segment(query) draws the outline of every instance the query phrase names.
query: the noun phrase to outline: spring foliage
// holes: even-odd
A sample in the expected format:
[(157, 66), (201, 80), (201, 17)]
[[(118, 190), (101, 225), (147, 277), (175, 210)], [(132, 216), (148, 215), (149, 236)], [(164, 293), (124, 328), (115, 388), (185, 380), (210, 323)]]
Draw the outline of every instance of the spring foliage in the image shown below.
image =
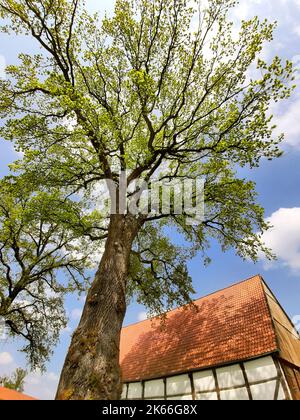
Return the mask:
[[(207, 262), (206, 251), (212, 238), (219, 241), (224, 251), (233, 247), (241, 257), (256, 260), (260, 252), (270, 253), (261, 241), (261, 233), (268, 227), (264, 220), (264, 210), (258, 205), (254, 182), (237, 177), (237, 167), (258, 167), (262, 158), (272, 159), (281, 156), (279, 144), (283, 137), (275, 138), (269, 108), (272, 103), (289, 97), (292, 90), (293, 69), (290, 62), (282, 62), (278, 56), (268, 62), (262, 60), (261, 49), (271, 42), (275, 25), (255, 18), (242, 22), (237, 36), (228, 15), (237, 2), (230, 0), (214, 0), (201, 8), (201, 2), (180, 0), (117, 0), (113, 17), (100, 20), (98, 15), (90, 15), (81, 0), (0, 0), (0, 16), (5, 19), (1, 30), (9, 34), (25, 34), (39, 44), (41, 51), (38, 55), (19, 54), (19, 64), (6, 67), (6, 80), (0, 80), (0, 115), (4, 122), (0, 134), (6, 140), (11, 141), (24, 156), (10, 167), (13, 177), (2, 181), (0, 216), (1, 223), (0, 240), (1, 249), (0, 280), (1, 313), (6, 319), (13, 335), (21, 335), (30, 341), (26, 348), (34, 365), (45, 359), (65, 322), (62, 301), (64, 293), (81, 287), (78, 276), (84, 276), (91, 248), (101, 250), (108, 234), (108, 217), (99, 204), (100, 183), (108, 179), (118, 184), (119, 171), (127, 171), (129, 186), (139, 178), (146, 181), (166, 179), (173, 180), (203, 178), (205, 183), (205, 220), (197, 225), (189, 225), (184, 214), (141, 215), (141, 228), (133, 245), (128, 278), (128, 297), (135, 296), (154, 313), (189, 301), (193, 288), (187, 269), (187, 260), (201, 251)], [(184, 237), (183, 246), (171, 242), (170, 234), (175, 229)], [(62, 269), (67, 271), (70, 283), (58, 284), (56, 273)], [(81, 258), (74, 261), (70, 251), (80, 246)], [(11, 295), (16, 288), (21, 291), (12, 303)]]

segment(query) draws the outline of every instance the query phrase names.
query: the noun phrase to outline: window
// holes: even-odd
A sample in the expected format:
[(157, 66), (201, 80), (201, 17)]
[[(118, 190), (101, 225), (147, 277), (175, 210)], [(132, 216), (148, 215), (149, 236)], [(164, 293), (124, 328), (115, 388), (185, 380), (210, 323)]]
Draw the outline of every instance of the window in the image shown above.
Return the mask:
[(248, 400), (252, 398), (254, 400), (272, 400), (276, 399), (283, 400), (287, 398), (283, 387), (283, 378), (280, 370), (276, 365), (272, 357), (264, 357), (252, 361), (192, 373), (179, 375), (142, 382), (137, 382), (124, 385), (122, 399), (135, 399), (162, 400), (166, 398), (168, 400), (191, 400), (194, 398), (197, 400)]
[(263, 358), (244, 363), (244, 364), (249, 382), (257, 382), (269, 379), (276, 378), (278, 374), (277, 369), (271, 356)]
[[(192, 399), (192, 391), (191, 382), (190, 378), (188, 374), (185, 375), (182, 375), (176, 376), (169, 378), (167, 378), (167, 385), (166, 390), (168, 400), (171, 397), (177, 396), (177, 398), (172, 398), (174, 399)], [(187, 396), (187, 398), (184, 398), (184, 396)]]
[(130, 383), (128, 386), (128, 394), (127, 398), (130, 399), (141, 399), (142, 397), (142, 383), (138, 382), (136, 383)]
[(165, 393), (165, 386), (163, 378), (158, 380), (146, 381), (144, 385), (144, 398), (147, 399), (151, 399), (155, 398), (164, 399)]
[(229, 366), (222, 368), (216, 370), (217, 374), (218, 382), (219, 386), (221, 389), (232, 388), (238, 386), (246, 385), (245, 384), (245, 379), (241, 368), (240, 365), (231, 365), (233, 366)]
[[(277, 384), (276, 380), (268, 382), (250, 386), (252, 396), (253, 400), (274, 400), (275, 392)], [(281, 384), (280, 384), (278, 392), (278, 396), (277, 399), (280, 400), (284, 400), (285, 396), (284, 391)]]
[(216, 389), (216, 385), (214, 375), (212, 370), (208, 370), (206, 371), (198, 372), (193, 374), (193, 378), (195, 390), (197, 392), (212, 391)]

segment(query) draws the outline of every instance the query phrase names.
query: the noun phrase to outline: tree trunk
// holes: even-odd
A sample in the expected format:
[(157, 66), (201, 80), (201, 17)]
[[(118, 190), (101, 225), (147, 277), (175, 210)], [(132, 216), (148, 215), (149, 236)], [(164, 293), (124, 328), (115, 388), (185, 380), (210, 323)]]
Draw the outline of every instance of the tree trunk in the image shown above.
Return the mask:
[(88, 294), (81, 320), (72, 340), (62, 372), (56, 398), (58, 400), (109, 400), (120, 399), (121, 391), (121, 375), (119, 361), (120, 334), (126, 310), (126, 284), (129, 260), (132, 244), (138, 230), (137, 219), (116, 215), (111, 217), (108, 237), (104, 253), (97, 273)]

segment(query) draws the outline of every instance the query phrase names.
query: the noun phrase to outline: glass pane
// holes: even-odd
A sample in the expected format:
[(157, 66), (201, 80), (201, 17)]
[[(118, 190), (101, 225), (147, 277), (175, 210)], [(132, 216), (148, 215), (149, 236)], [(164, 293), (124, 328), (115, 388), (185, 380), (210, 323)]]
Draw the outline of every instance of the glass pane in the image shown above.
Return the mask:
[(216, 392), (212, 393), (208, 393), (198, 394), (196, 396), (196, 400), (209, 401), (214, 400), (218, 400), (218, 396)]
[(250, 387), (253, 399), (254, 400), (274, 400), (276, 386), (277, 380), (257, 385), (253, 385)]
[(128, 399), (133, 399), (142, 398), (142, 384), (139, 382), (135, 383), (130, 383), (128, 386)]
[(249, 400), (249, 397), (248, 392), (246, 388), (240, 388), (236, 389), (224, 391), (221, 391), (220, 394), (221, 400)]
[(251, 383), (273, 378), (277, 377), (277, 370), (273, 360), (271, 357), (267, 357), (259, 359), (252, 361), (244, 363), (245, 368), (248, 380)]
[(191, 389), (191, 384), (190, 379), (188, 375), (179, 375), (181, 376), (176, 376), (169, 378), (167, 378), (167, 395), (170, 396), (180, 394), (187, 394), (192, 392)]
[(194, 384), (196, 392), (199, 391), (211, 391), (216, 389), (216, 386), (214, 376), (212, 370), (207, 370), (209, 371), (198, 372), (193, 374)]
[(234, 366), (229, 366), (222, 368), (216, 370), (219, 386), (221, 389), (228, 388), (245, 384), (244, 376), (240, 366), (238, 365), (232, 365)]
[(153, 381), (149, 381), (145, 382), (145, 398), (154, 397), (162, 397), (163, 400), (164, 398), (164, 381), (162, 380), (151, 380)]

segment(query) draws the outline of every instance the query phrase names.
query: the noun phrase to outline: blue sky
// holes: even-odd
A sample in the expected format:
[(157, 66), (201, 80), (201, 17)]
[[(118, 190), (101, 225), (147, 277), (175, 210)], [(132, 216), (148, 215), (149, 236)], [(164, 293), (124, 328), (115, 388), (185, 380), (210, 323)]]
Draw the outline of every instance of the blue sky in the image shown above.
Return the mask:
[[(244, 171), (244, 175), (256, 181), (259, 200), (266, 210), (266, 216), (274, 227), (265, 237), (266, 242), (278, 256), (278, 260), (270, 264), (263, 260), (256, 264), (243, 261), (232, 252), (222, 253), (218, 244), (212, 242), (209, 255), (212, 259), (211, 266), (204, 267), (200, 254), (188, 265), (196, 291), (195, 298), (202, 296), (259, 273), (262, 275), (290, 316), (300, 326), (300, 121), (300, 0), (242, 0), (232, 15), (238, 25), (239, 20), (257, 16), (279, 21), (273, 42), (264, 53), (267, 58), (276, 54), (293, 60), (298, 70), (297, 78), (299, 86), (290, 100), (273, 109), (279, 132), (285, 131), (286, 137), (283, 147), (285, 152), (283, 157), (274, 162), (263, 161), (261, 167), (252, 171)], [(80, 317), (83, 298), (67, 298), (66, 305), (70, 320), (68, 328), (62, 334), (60, 343), (44, 375), (37, 372), (28, 375), (25, 392), (41, 398), (53, 399), (60, 372), (70, 339), (70, 333), (75, 329)], [(0, 50), (0, 77), (5, 64), (15, 63), (18, 52), (32, 52), (36, 50), (34, 42), (27, 38), (17, 38), (1, 35)], [(17, 351), (18, 343), (0, 341), (0, 374), (9, 373), (19, 366), (24, 366), (24, 357)], [(0, 177), (6, 173), (8, 163), (16, 159), (16, 154), (9, 144), (0, 139)], [(129, 324), (144, 319), (145, 309), (133, 303), (128, 310), (125, 323)], [(101, 2), (87, 0), (88, 7), (92, 10), (112, 11), (114, 0), (101, 0)]]

